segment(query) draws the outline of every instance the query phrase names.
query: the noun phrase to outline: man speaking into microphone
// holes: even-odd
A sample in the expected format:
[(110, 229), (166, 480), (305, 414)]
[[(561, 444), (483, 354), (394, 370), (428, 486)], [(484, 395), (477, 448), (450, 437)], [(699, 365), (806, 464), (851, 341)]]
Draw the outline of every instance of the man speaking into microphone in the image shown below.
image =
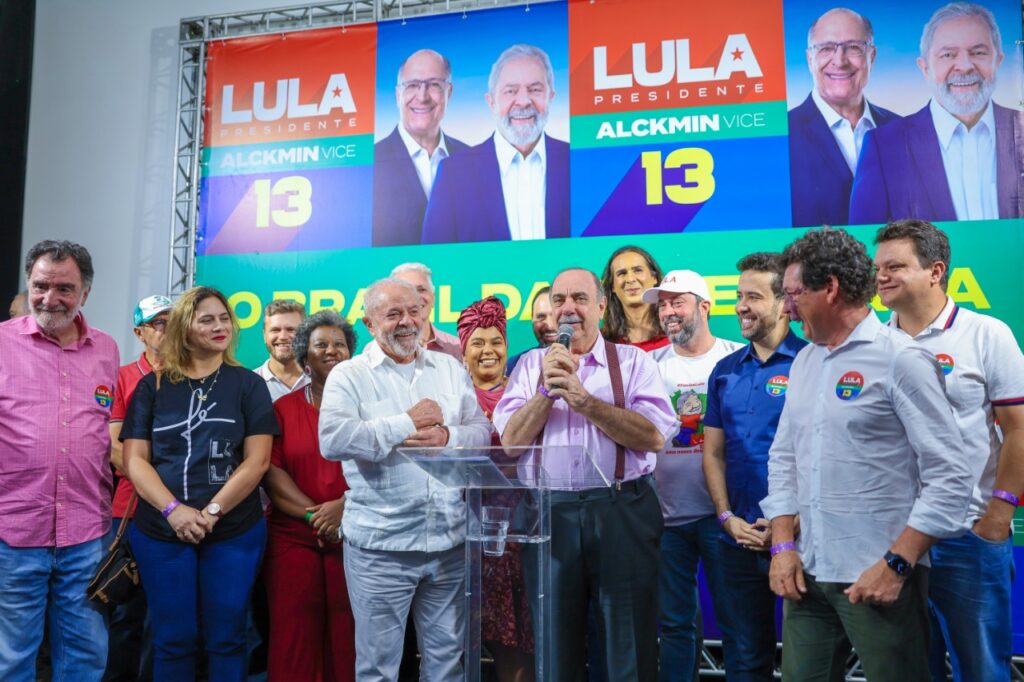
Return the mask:
[[(651, 477), (658, 453), (675, 430), (676, 419), (664, 390), (656, 364), (643, 351), (630, 346), (612, 344), (602, 338), (597, 327), (606, 305), (598, 277), (584, 268), (569, 268), (557, 274), (550, 290), (552, 311), (560, 327), (559, 343), (530, 351), (521, 359), (494, 413), (494, 423), (505, 447), (528, 446), (538, 442), (550, 453), (541, 464), (559, 489), (551, 494), (551, 612), (552, 680), (573, 682), (585, 680), (585, 623), (589, 604), (594, 602), (606, 653), (604, 662), (608, 680), (657, 680), (657, 586), (662, 515)], [(568, 484), (590, 468), (584, 454), (562, 449), (574, 445), (588, 452), (611, 486), (590, 487)]]

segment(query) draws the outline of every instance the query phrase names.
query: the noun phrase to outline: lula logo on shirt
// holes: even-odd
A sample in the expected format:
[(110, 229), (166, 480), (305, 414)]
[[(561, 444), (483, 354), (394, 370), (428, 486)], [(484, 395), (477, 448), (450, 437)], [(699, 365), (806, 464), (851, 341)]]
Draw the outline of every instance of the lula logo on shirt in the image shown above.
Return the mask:
[(859, 372), (851, 371), (843, 374), (836, 386), (836, 394), (839, 399), (848, 401), (857, 397), (863, 389), (864, 385), (864, 378)]
[(950, 355), (943, 353), (938, 353), (936, 357), (944, 375), (949, 375), (953, 370), (955, 366), (954, 360)]
[(102, 408), (108, 408), (112, 405), (113, 397), (111, 390), (103, 384), (96, 387), (94, 394), (94, 399)]
[(782, 397), (786, 393), (788, 386), (788, 377), (784, 375), (777, 375), (770, 378), (765, 385), (765, 389), (768, 395), (775, 397)]

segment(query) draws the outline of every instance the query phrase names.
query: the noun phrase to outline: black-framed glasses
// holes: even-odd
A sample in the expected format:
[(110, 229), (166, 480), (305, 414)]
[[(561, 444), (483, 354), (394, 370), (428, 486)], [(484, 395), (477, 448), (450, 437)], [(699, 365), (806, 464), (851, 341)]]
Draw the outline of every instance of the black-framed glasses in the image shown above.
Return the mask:
[(831, 59), (838, 51), (842, 51), (848, 58), (855, 59), (863, 58), (867, 53), (868, 49), (872, 46), (872, 42), (864, 40), (849, 40), (837, 42), (832, 41), (813, 44), (808, 49), (812, 51), (819, 60), (824, 60)]
[(419, 93), (421, 89), (425, 89), (430, 93), (439, 96), (450, 83), (450, 80), (444, 79), (430, 78), (432, 79), (413, 79), (398, 82), (398, 86), (404, 93), (409, 94)]

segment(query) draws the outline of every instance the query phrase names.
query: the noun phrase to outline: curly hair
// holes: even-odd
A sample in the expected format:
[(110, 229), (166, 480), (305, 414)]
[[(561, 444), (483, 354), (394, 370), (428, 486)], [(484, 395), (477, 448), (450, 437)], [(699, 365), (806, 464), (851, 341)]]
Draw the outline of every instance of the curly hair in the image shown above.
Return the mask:
[[(612, 270), (612, 264), (617, 257), (626, 253), (635, 253), (644, 259), (656, 283), (662, 282), (663, 272), (651, 254), (642, 248), (634, 245), (626, 245), (614, 251), (608, 259), (601, 276), (601, 289), (607, 301), (607, 306), (604, 314), (602, 326), (602, 333), (607, 339), (615, 341), (628, 337), (628, 326), (623, 305), (614, 292), (614, 274)], [(646, 319), (649, 326), (660, 334), (660, 326), (656, 304), (649, 304)]]
[(914, 246), (915, 253), (922, 268), (930, 268), (933, 262), (942, 262), (947, 267), (940, 283), (944, 290), (947, 286), (951, 257), (950, 243), (946, 234), (927, 221), (912, 219), (905, 219), (892, 222), (880, 228), (874, 239), (876, 245), (885, 242), (902, 239), (910, 239)]
[(773, 293), (777, 299), (783, 298), (783, 280), (784, 268), (781, 261), (781, 254), (768, 252), (755, 252), (741, 258), (736, 264), (736, 268), (739, 272), (752, 271), (768, 273), (773, 275), (771, 284)]
[(317, 329), (321, 327), (331, 327), (341, 329), (349, 349), (350, 356), (355, 354), (357, 337), (353, 326), (343, 317), (333, 309), (324, 309), (305, 318), (296, 330), (292, 343), (293, 354), (300, 367), (305, 367), (311, 335)]
[(60, 262), (70, 258), (74, 260), (80, 272), (84, 289), (89, 289), (93, 283), (94, 271), (91, 256), (88, 250), (83, 246), (77, 243), (65, 240), (43, 240), (34, 245), (28, 250), (25, 260), (25, 272), (26, 278), (31, 277), (33, 267), (38, 259), (45, 256), (51, 261)]
[(813, 290), (820, 290), (826, 286), (830, 277), (835, 277), (840, 287), (840, 296), (846, 303), (867, 305), (875, 295), (876, 287), (873, 264), (867, 253), (865, 245), (843, 229), (826, 227), (809, 231), (786, 247), (782, 255), (782, 268), (795, 263), (800, 263), (803, 284)]

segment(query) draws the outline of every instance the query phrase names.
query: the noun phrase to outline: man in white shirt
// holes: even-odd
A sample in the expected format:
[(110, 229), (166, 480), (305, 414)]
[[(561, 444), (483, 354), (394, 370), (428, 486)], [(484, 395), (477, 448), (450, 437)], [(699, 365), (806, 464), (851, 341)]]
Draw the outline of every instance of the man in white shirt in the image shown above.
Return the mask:
[(1022, 133), (1022, 113), (992, 103), (997, 71), (1004, 58), (999, 28), (990, 10), (974, 3), (953, 2), (937, 10), (924, 28), (917, 63), (934, 95), (929, 103), (916, 113), (867, 135), (851, 194), (850, 224), (869, 224), (909, 218), (938, 221), (1006, 219), (1020, 217), (1021, 161), (1015, 142)]
[(432, 270), (422, 263), (410, 262), (397, 265), (391, 272), (390, 276), (407, 282), (415, 288), (420, 298), (421, 305), (420, 310), (422, 317), (420, 343), (428, 350), (449, 354), (461, 364), (463, 360), (463, 356), (460, 342), (457, 337), (438, 328), (431, 322), (434, 310), (436, 290), (432, 280)]
[(643, 303), (657, 305), (660, 323), (671, 344), (650, 353), (659, 368), (666, 393), (679, 420), (678, 431), (658, 454), (655, 479), (666, 527), (661, 537), (660, 604), (660, 669), (684, 672), (698, 668), (696, 615), (698, 610), (697, 576), (698, 564), (702, 562), (716, 608), (716, 619), (725, 640), (731, 637), (728, 621), (721, 617), (726, 610), (718, 604), (724, 593), (718, 524), (702, 471), (703, 417), (706, 411), (708, 378), (719, 360), (739, 348), (741, 344), (712, 336), (708, 322), (712, 301), (704, 277), (691, 270), (675, 270), (667, 273), (660, 284), (643, 292)]
[[(824, 679), (844, 664), (843, 646), (848, 640), (858, 652), (866, 677), (873, 681), (928, 680), (927, 550), (938, 539), (956, 535), (962, 528), (971, 491), (970, 469), (935, 357), (906, 336), (882, 324), (868, 305), (875, 292), (872, 263), (863, 245), (842, 229), (811, 230), (788, 246), (783, 255), (786, 308), (811, 343), (798, 353), (791, 369), (786, 401), (770, 452), (768, 496), (760, 503), (772, 530), (770, 585), (785, 600), (783, 679), (791, 680)], [(794, 527), (799, 514), (799, 536)]]
[(463, 367), (446, 354), (426, 352), (419, 343), (421, 317), (420, 298), (412, 284), (391, 277), (372, 284), (366, 292), (364, 322), (377, 343), (331, 373), (325, 385), (319, 424), (320, 448), (325, 459), (340, 460), (349, 488), (343, 522), (345, 572), (356, 626), (356, 676), (361, 681), (396, 681), (402, 654), (406, 621), (411, 609), (417, 632), (423, 681), (461, 681), (464, 625), (464, 571), (465, 507), (459, 489), (442, 489), (420, 468), (397, 452), (398, 447), (483, 446), (490, 442), (491, 425), (478, 406), (475, 391)]
[(1014, 570), (1011, 525), (1018, 499), (1024, 492), (1024, 356), (1008, 326), (997, 319), (958, 307), (946, 294), (951, 250), (947, 236), (928, 222), (909, 220), (888, 224), (876, 234), (875, 274), (882, 303), (894, 311), (888, 323), (934, 353), (944, 372), (947, 393), (965, 442), (965, 460), (971, 468), (972, 494), (963, 533), (935, 544), (930, 551), (929, 593), (940, 636), (933, 644), (932, 674), (946, 676), (945, 647), (949, 650), (955, 681), (1010, 679), (1012, 654), (1011, 583)]
[(272, 399), (276, 400), (293, 391), (302, 389), (310, 383), (310, 379), (296, 361), (292, 348), (292, 343), (296, 330), (305, 317), (305, 307), (297, 301), (286, 299), (277, 299), (270, 302), (264, 309), (263, 329), (263, 339), (269, 354), (268, 359), (254, 371), (266, 381)]
[(496, 124), (496, 133), (481, 144), (443, 163), (424, 218), (423, 243), (543, 239), (569, 236), (568, 171), (568, 144), (547, 135), (544, 131), (555, 92), (553, 67), (546, 51), (532, 45), (518, 44), (506, 49), (491, 68), (486, 99)]
[(393, 131), (374, 145), (373, 245), (382, 246), (419, 243), (424, 213), (441, 160), (469, 148), (466, 144), (442, 132), (441, 125), (453, 89), (451, 65), (445, 56), (431, 49), (421, 49), (410, 55), (399, 68), (395, 92), (400, 121)]
[(898, 115), (868, 102), (864, 93), (877, 52), (873, 42), (873, 30), (869, 19), (848, 9), (834, 8), (819, 16), (809, 28), (806, 56), (814, 87), (810, 95), (788, 113), (791, 175), (791, 194), (794, 226), (846, 225), (853, 176), (864, 137), (869, 130), (898, 119)]

